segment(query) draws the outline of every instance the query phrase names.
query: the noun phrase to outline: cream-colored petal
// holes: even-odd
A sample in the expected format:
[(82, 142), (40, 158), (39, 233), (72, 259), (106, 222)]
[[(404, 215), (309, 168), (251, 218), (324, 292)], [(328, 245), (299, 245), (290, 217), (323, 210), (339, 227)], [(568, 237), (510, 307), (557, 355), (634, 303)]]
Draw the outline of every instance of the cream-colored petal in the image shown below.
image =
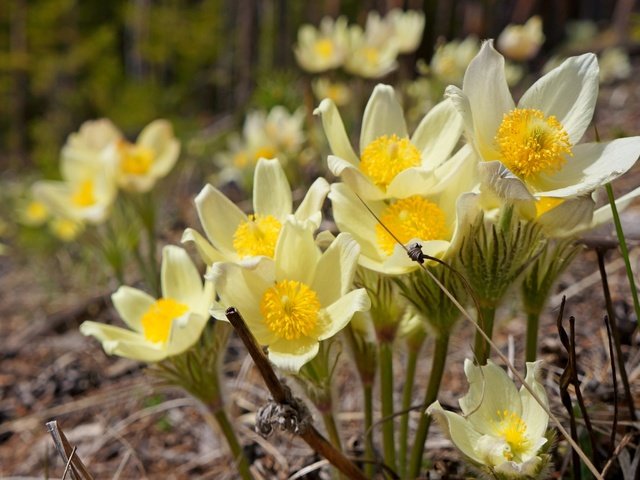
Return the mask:
[(422, 157), (422, 165), (424, 168), (431, 169), (439, 165), (448, 158), (460, 139), (463, 126), (463, 120), (452, 100), (446, 99), (433, 107), (422, 120), (416, 129), (411, 139), (412, 143), (421, 151)]
[(142, 317), (153, 305), (157, 300), (145, 292), (128, 286), (121, 286), (111, 297), (113, 303), (116, 310), (124, 322), (133, 330), (140, 333), (143, 332), (141, 321)]
[(359, 165), (359, 158), (352, 147), (341, 117), (337, 108), (333, 101), (329, 99), (324, 99), (314, 111), (314, 115), (320, 115), (322, 122), (325, 134), (329, 143), (332, 153), (355, 166)]
[(504, 59), (494, 48), (492, 39), (484, 42), (478, 55), (471, 61), (466, 71), (463, 82), (463, 91), (468, 99), (473, 118), (473, 125), (476, 148), (485, 160), (492, 160), (498, 158), (495, 152), (494, 139), (497, 131), (503, 119), (503, 115), (512, 110), (515, 106), (506, 81)]
[(540, 381), (542, 360), (535, 362), (527, 362), (527, 373), (525, 378), (525, 382), (535, 393), (544, 404), (544, 408), (538, 403), (527, 389), (523, 385), (520, 389), (519, 394), (522, 406), (522, 413), (521, 417), (527, 426), (527, 434), (533, 442), (544, 436), (548, 426), (549, 417), (545, 410), (548, 406), (548, 401), (546, 392)]
[(311, 287), (317, 294), (321, 305), (326, 306), (335, 302), (351, 288), (360, 251), (360, 247), (350, 234), (346, 233), (341, 233), (321, 256), (316, 267)]
[(565, 200), (561, 204), (537, 218), (537, 221), (548, 235), (554, 236), (558, 235), (562, 236), (563, 232), (568, 232), (580, 227), (591, 225), (595, 204), (593, 198), (589, 195), (582, 196)]
[(319, 344), (317, 340), (306, 337), (294, 340), (288, 340), (280, 339), (270, 344), (268, 355), (270, 360), (275, 366), (284, 371), (297, 373), (303, 365), (315, 357), (319, 350)]
[(174, 138), (169, 141), (158, 153), (152, 166), (150, 172), (154, 177), (159, 178), (166, 176), (176, 163), (180, 154), (180, 142)]
[(458, 252), (463, 240), (468, 234), (470, 227), (481, 211), (479, 194), (474, 193), (466, 193), (459, 196), (456, 202), (456, 219), (452, 237), (447, 251), (443, 259), (450, 258)]
[(181, 243), (194, 243), (199, 254), (204, 263), (211, 265), (216, 262), (220, 262), (225, 260), (224, 256), (210, 244), (208, 240), (197, 231), (191, 228), (187, 228), (183, 233)]
[(589, 143), (579, 145), (573, 148), (574, 157), (568, 159), (562, 170), (555, 174), (543, 177), (538, 183), (538, 189), (537, 196), (562, 197), (576, 196), (591, 192), (597, 188), (615, 179), (629, 170), (636, 162), (640, 154), (640, 137), (629, 137), (602, 143)]
[(355, 192), (362, 198), (366, 200), (379, 200), (383, 199), (387, 196), (384, 191), (372, 183), (372, 181), (358, 168), (350, 164), (339, 157), (330, 155), (328, 158), (328, 165), (329, 169), (335, 176), (339, 177)]
[(459, 400), (460, 406), (467, 419), (478, 432), (491, 435), (497, 419), (497, 412), (507, 411), (520, 416), (522, 408), (518, 392), (514, 384), (509, 378), (504, 370), (489, 360), (486, 366), (481, 367), (474, 365), (472, 361), (466, 359), (464, 368), (469, 384), (469, 392)]
[(384, 135), (390, 136), (394, 134), (401, 138), (408, 137), (407, 129), (402, 108), (397, 98), (393, 87), (386, 85), (378, 84), (374, 89), (364, 111), (359, 147), (361, 152), (374, 140)]
[(361, 312), (368, 311), (371, 305), (371, 302), (366, 290), (361, 288), (350, 292), (340, 298), (325, 309), (326, 318), (324, 320), (321, 329), (318, 333), (318, 340), (325, 340), (335, 335), (347, 325), (356, 312)]
[(467, 95), (458, 87), (454, 85), (449, 85), (445, 90), (445, 98), (449, 99), (461, 117), (465, 134), (468, 139), (473, 139), (473, 116)]
[(499, 161), (489, 161), (478, 163), (478, 173), (480, 180), (482, 190), (486, 190), (492, 194), (505, 201), (535, 201), (535, 197), (530, 193), (525, 183)]
[(599, 81), (599, 70), (596, 54), (588, 53), (583, 55), (569, 58), (556, 68), (535, 82), (524, 94), (519, 103), (518, 108), (527, 108), (538, 109), (548, 116), (553, 115), (558, 119), (569, 135), (571, 143), (575, 144), (579, 142), (592, 119), (598, 95)]
[(179, 247), (171, 245), (167, 245), (163, 249), (162, 253), (163, 255), (161, 269), (161, 281), (163, 297), (173, 299), (188, 306), (190, 310), (196, 311), (202, 303), (203, 286), (202, 277), (185, 250)]
[(209, 315), (204, 315), (190, 312), (173, 321), (172, 324), (167, 347), (167, 355), (172, 356), (182, 353), (187, 350), (197, 342), (201, 335), (203, 330), (209, 319)]
[(195, 202), (199, 218), (206, 235), (214, 247), (227, 256), (235, 257), (236, 253), (233, 244), (233, 237), (240, 223), (247, 220), (246, 215), (220, 191), (210, 185), (206, 185), (196, 197)]
[(435, 419), (443, 431), (451, 440), (454, 444), (466, 457), (478, 463), (482, 463), (482, 459), (476, 454), (475, 448), (482, 435), (478, 432), (474, 430), (470, 423), (461, 416), (453, 412), (444, 410), (437, 400), (427, 408), (427, 413)]
[(115, 355), (141, 361), (150, 362), (155, 362), (164, 359), (167, 355), (166, 350), (162, 344), (156, 344), (149, 342), (140, 334), (117, 327), (90, 321), (85, 321), (80, 326), (80, 331), (83, 335), (92, 336), (101, 342), (106, 353), (110, 355)]
[(314, 230), (313, 225), (303, 225), (294, 221), (288, 220), (283, 224), (276, 247), (275, 253), (276, 275), (276, 280), (293, 280), (301, 282), (307, 285), (311, 285), (314, 277), (315, 269), (321, 254), (314, 240), (313, 234)]
[(311, 220), (318, 228), (322, 219), (322, 207), (330, 189), (329, 183), (324, 178), (320, 177), (313, 182), (294, 214), (296, 220), (300, 221)]
[(253, 198), (254, 213), (261, 215), (270, 215), (282, 221), (292, 212), (292, 198), (290, 186), (279, 160), (275, 159), (269, 160), (261, 158), (257, 163), (254, 175)]
[[(612, 212), (610, 204), (607, 204), (594, 212), (591, 228), (593, 228), (609, 221), (613, 218)], [(615, 202), (619, 212), (624, 210), (631, 204), (634, 199), (640, 196), (640, 187), (639, 187), (617, 199)]]

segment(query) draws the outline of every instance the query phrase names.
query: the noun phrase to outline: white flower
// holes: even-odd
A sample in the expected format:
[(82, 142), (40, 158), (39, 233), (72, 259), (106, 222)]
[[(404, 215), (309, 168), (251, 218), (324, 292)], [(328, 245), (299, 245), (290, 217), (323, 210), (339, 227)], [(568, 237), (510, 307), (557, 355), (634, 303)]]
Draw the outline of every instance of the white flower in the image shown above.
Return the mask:
[(507, 25), (498, 38), (497, 42), (499, 50), (507, 57), (516, 61), (525, 61), (535, 57), (545, 39), (542, 29), (542, 22), (540, 16), (533, 16), (523, 25)]
[(430, 63), (430, 71), (441, 83), (461, 85), (466, 68), (478, 52), (480, 47), (479, 40), (473, 36), (468, 36), (463, 41), (455, 40), (444, 44), (438, 45)]
[(360, 137), (360, 155), (358, 156), (351, 145), (339, 113), (334, 103), (328, 99), (323, 100), (314, 113), (321, 115), (323, 126), (333, 154), (328, 157), (329, 169), (365, 200), (381, 200), (387, 198), (400, 198), (432, 192), (441, 179), (449, 174), (452, 165), (447, 162), (461, 135), (462, 122), (452, 103), (446, 100), (436, 105), (422, 120), (411, 137), (409, 138), (402, 108), (392, 87), (379, 84), (375, 88), (365, 108)]
[[(548, 415), (544, 409), (524, 386), (518, 391), (504, 370), (490, 361), (483, 367), (475, 366), (470, 360), (466, 360), (464, 366), (469, 385), (469, 392), (459, 400), (462, 416), (449, 411), (445, 411), (437, 401), (427, 408), (427, 413), (434, 416), (454, 444), (472, 463), (493, 473), (503, 474), (513, 478), (535, 478), (546, 462), (540, 451), (547, 441), (545, 435), (548, 425)], [(541, 362), (529, 362), (527, 366), (526, 382), (547, 407), (548, 403), (546, 393), (538, 378)]]
[(111, 296), (114, 306), (129, 329), (122, 328), (91, 321), (84, 322), (80, 327), (81, 334), (95, 336), (102, 344), (107, 353), (147, 362), (156, 362), (185, 351), (197, 341), (209, 318), (209, 311), (214, 299), (214, 289), (211, 281), (202, 282), (202, 277), (183, 248), (167, 245), (163, 250), (161, 274), (162, 290), (162, 298), (156, 300), (145, 292), (126, 286), (121, 287)]
[(411, 53), (417, 49), (421, 41), (425, 24), (425, 17), (423, 13), (415, 10), (410, 10), (404, 11), (399, 8), (394, 8), (386, 14), (385, 21), (391, 25), (395, 41), (397, 45), (399, 53)]
[(602, 51), (599, 57), (600, 71), (600, 82), (603, 84), (610, 83), (616, 80), (622, 80), (630, 77), (632, 70), (628, 54), (623, 48), (617, 47), (611, 47)]
[(338, 106), (344, 106), (350, 101), (352, 94), (350, 87), (346, 83), (340, 82), (333, 82), (327, 78), (322, 77), (312, 82), (312, 87), (315, 97), (319, 100), (326, 98), (330, 99)]
[(347, 21), (346, 17), (340, 17), (334, 21), (329, 17), (324, 17), (321, 21), (319, 30), (311, 25), (303, 25), (298, 32), (298, 42), (294, 49), (295, 56), (300, 66), (308, 72), (317, 73), (340, 67), (343, 63), (348, 52), (348, 44)]
[(347, 72), (366, 78), (381, 78), (397, 68), (397, 62), (398, 48), (394, 38), (384, 38), (379, 29), (371, 25), (376, 25), (376, 16), (368, 16), (367, 29), (363, 30), (359, 25), (353, 25), (349, 27), (349, 41), (350, 49), (344, 67)]

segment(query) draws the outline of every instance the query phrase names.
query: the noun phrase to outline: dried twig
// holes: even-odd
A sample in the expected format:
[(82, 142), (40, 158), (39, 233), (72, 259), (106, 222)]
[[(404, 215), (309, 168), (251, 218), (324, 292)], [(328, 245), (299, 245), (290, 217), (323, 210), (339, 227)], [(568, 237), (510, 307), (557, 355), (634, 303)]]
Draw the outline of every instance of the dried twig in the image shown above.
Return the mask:
[[(75, 451), (75, 447), (72, 447), (63, 432), (58, 426), (57, 421), (54, 420), (46, 423), (47, 430), (49, 431), (53, 439), (54, 444), (58, 453), (67, 467), (70, 466), (70, 471), (74, 480), (93, 480), (92, 476), (86, 468), (81, 460)], [(65, 467), (65, 473), (67, 470)]]

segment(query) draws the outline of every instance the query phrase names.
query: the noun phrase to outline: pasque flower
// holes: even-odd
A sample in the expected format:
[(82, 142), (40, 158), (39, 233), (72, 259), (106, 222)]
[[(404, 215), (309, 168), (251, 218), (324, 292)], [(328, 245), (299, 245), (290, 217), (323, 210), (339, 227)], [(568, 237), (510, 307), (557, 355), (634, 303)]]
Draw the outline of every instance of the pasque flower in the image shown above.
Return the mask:
[[(320, 341), (330, 338), (346, 326), (355, 312), (368, 310), (370, 303), (368, 296), (364, 289), (351, 290), (359, 251), (357, 243), (347, 234), (340, 234), (323, 253), (319, 250), (313, 237), (314, 226), (310, 224), (304, 225), (290, 219), (283, 224), (273, 260), (262, 259), (260, 269), (248, 269), (234, 263), (215, 263), (210, 276), (214, 279), (221, 303), (225, 307), (235, 306), (239, 309), (258, 343), (269, 346), (269, 359), (280, 368), (291, 371), (297, 371), (318, 353)], [(219, 311), (211, 311), (216, 318), (225, 319), (224, 314)]]
[[(474, 466), (489, 472), (491, 478), (543, 478), (545, 468), (549, 460), (543, 451), (548, 441), (545, 436), (549, 418), (544, 407), (539, 404), (524, 386), (518, 391), (503, 369), (490, 361), (483, 367), (474, 365), (472, 361), (466, 359), (464, 367), (469, 384), (469, 392), (458, 401), (462, 410), (462, 415), (447, 411), (436, 401), (426, 411), (435, 418), (455, 445)], [(547, 407), (547, 397), (544, 389), (539, 380), (540, 362), (527, 363), (527, 372), (525, 381)]]
[(345, 59), (349, 49), (347, 19), (346, 17), (340, 17), (334, 21), (329, 17), (324, 17), (321, 21), (319, 29), (311, 25), (303, 25), (298, 32), (298, 42), (294, 49), (295, 56), (299, 64), (304, 70), (314, 73), (326, 71), (341, 66)]
[(83, 322), (79, 329), (83, 334), (96, 337), (102, 344), (107, 353), (147, 362), (156, 362), (185, 351), (197, 341), (209, 318), (209, 310), (214, 300), (214, 287), (211, 281), (205, 280), (204, 285), (200, 274), (184, 249), (176, 246), (166, 246), (163, 250), (161, 273), (162, 291), (162, 298), (156, 299), (144, 292), (128, 286), (121, 286), (112, 296), (114, 306), (129, 329), (122, 328), (91, 321)]
[(507, 25), (497, 40), (498, 47), (506, 57), (516, 61), (526, 61), (532, 59), (538, 52), (545, 39), (542, 29), (542, 19), (538, 16), (533, 16), (523, 25), (515, 25), (511, 24)]
[(333, 174), (340, 177), (354, 191), (365, 200), (381, 200), (387, 198), (404, 198), (433, 190), (443, 177), (451, 172), (453, 165), (447, 162), (459, 140), (462, 129), (462, 122), (452, 103), (446, 100), (435, 106), (422, 120), (413, 135), (409, 138), (402, 108), (392, 87), (379, 84), (374, 89), (365, 109), (360, 137), (360, 156), (352, 147), (337, 108), (331, 100), (324, 99), (314, 113), (319, 114), (333, 154), (328, 157), (328, 165)]

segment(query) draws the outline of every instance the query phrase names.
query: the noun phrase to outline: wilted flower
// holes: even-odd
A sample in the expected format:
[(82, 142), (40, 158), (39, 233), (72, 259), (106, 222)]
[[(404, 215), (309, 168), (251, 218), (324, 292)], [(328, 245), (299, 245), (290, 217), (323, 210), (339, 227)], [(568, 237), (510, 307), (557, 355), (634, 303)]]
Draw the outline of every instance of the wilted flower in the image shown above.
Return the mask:
[(324, 17), (321, 21), (319, 30), (311, 25), (303, 25), (298, 32), (298, 42), (294, 49), (295, 55), (299, 64), (304, 70), (314, 73), (322, 72), (342, 66), (348, 52), (348, 44), (347, 21), (346, 17), (340, 17), (334, 21), (329, 17)]
[(147, 362), (156, 362), (185, 351), (197, 341), (209, 318), (209, 310), (214, 299), (214, 289), (211, 281), (206, 280), (203, 286), (202, 277), (186, 252), (182, 248), (174, 246), (166, 246), (163, 250), (161, 273), (162, 291), (162, 298), (156, 300), (145, 292), (126, 286), (121, 287), (111, 296), (114, 306), (129, 329), (122, 328), (91, 321), (84, 321), (79, 329), (83, 334), (96, 337), (102, 344), (107, 353)]
[[(295, 223), (290, 220), (283, 225), (273, 260), (263, 260), (260, 271), (247, 269), (239, 265), (228, 263), (215, 263), (212, 272), (222, 305), (238, 307), (259, 344), (268, 345), (270, 361), (283, 370), (296, 371), (318, 354), (319, 342), (333, 336), (345, 327), (355, 312), (368, 310), (370, 304), (369, 297), (363, 288), (351, 291), (359, 249), (357, 243), (347, 234), (340, 234), (323, 254), (313, 239), (314, 226)], [(217, 311), (212, 311), (215, 316), (224, 320), (224, 315)]]
[(387, 198), (402, 198), (434, 191), (435, 186), (441, 183), (443, 178), (451, 173), (452, 164), (446, 163), (459, 140), (462, 128), (461, 118), (457, 113), (452, 103), (446, 100), (436, 105), (422, 120), (411, 137), (409, 138), (402, 108), (392, 87), (380, 84), (376, 86), (365, 108), (360, 139), (360, 157), (356, 154), (350, 142), (339, 113), (334, 103), (328, 99), (323, 100), (314, 113), (321, 115), (324, 129), (333, 154), (328, 157), (329, 169), (365, 200), (381, 200)]
[[(589, 194), (598, 187), (620, 176), (635, 163), (640, 153), (640, 137), (623, 138), (607, 142), (578, 144), (592, 119), (598, 92), (598, 67), (595, 55), (589, 54), (569, 58), (559, 67), (544, 76), (525, 92), (517, 105), (513, 101), (505, 80), (504, 59), (494, 48), (491, 41), (486, 41), (466, 72), (462, 90), (450, 85), (446, 91), (463, 117), (467, 137), (481, 160), (479, 170), (484, 190), (504, 200), (521, 202), (524, 216), (537, 218), (571, 198), (575, 209), (568, 209), (571, 214), (565, 218), (567, 229), (590, 219), (589, 206), (594, 204)], [(574, 212), (585, 212), (589, 215), (578, 219)], [(582, 200), (585, 209), (578, 205)]]
[(464, 366), (469, 385), (469, 392), (459, 400), (462, 416), (443, 409), (437, 400), (427, 409), (427, 413), (434, 416), (454, 444), (474, 466), (479, 468), (493, 478), (533, 479), (544, 478), (550, 458), (544, 451), (548, 444), (545, 434), (548, 426), (547, 401), (546, 393), (539, 380), (540, 362), (527, 363), (527, 373), (525, 381), (544, 404), (543, 408), (523, 385), (518, 391), (503, 369), (488, 360), (487, 366), (477, 366), (467, 359)]
[(277, 159), (260, 159), (255, 170), (253, 197), (254, 214), (247, 215), (221, 192), (210, 185), (205, 186), (195, 199), (198, 214), (208, 240), (193, 229), (187, 229), (183, 236), (183, 241), (193, 241), (205, 262), (209, 265), (216, 261), (226, 261), (248, 265), (255, 265), (261, 257), (272, 258), (285, 220), (291, 216), (297, 221), (304, 223), (309, 222), (316, 228), (321, 224), (321, 207), (329, 189), (328, 183), (322, 177), (316, 180), (293, 215), (291, 190), (282, 167)]
[(540, 16), (533, 16), (523, 25), (507, 25), (503, 31), (499, 36), (497, 41), (498, 47), (505, 56), (516, 61), (525, 61), (535, 57), (545, 39), (542, 29), (542, 22)]

